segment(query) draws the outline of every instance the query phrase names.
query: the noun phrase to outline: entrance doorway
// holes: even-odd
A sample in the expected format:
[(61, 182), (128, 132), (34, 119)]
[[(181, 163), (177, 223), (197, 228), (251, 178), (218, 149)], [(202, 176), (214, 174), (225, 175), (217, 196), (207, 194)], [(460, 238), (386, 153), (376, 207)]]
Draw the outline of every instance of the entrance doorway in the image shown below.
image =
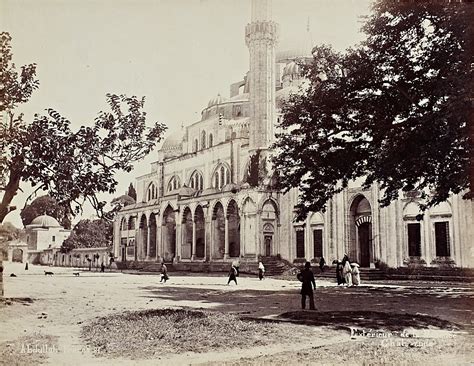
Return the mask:
[(273, 237), (270, 235), (265, 235), (264, 238), (265, 252), (265, 256), (271, 256), (272, 254), (272, 241)]
[(371, 231), (371, 223), (366, 222), (362, 224), (358, 227), (359, 251), (360, 257), (360, 267), (370, 267), (370, 253)]

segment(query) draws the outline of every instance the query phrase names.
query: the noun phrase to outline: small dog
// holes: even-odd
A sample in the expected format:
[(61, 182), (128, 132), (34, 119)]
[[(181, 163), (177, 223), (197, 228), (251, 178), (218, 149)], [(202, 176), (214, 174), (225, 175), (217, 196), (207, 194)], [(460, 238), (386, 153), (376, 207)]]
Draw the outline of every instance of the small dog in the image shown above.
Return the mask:
[(78, 276), (81, 274), (78, 272), (73, 272), (74, 276)]
[(13, 273), (12, 274), (11, 272), (10, 277), (18, 277)]
[(44, 271), (45, 275), (46, 277), (46, 275), (50, 275), (50, 276), (54, 275), (54, 273), (50, 271)]

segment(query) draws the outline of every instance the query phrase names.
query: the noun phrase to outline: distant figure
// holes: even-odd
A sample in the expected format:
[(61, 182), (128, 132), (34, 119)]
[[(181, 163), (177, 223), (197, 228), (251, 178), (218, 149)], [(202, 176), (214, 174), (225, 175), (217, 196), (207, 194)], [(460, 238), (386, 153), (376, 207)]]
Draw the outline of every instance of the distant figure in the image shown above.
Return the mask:
[(359, 265), (356, 263), (351, 263), (352, 269), (352, 274), (351, 272), (352, 278), (352, 285), (355, 286), (356, 286), (360, 285), (360, 274)]
[(333, 261), (332, 264), (336, 264), (336, 275), (337, 285), (343, 285), (345, 282), (342, 272), (342, 262), (336, 259), (336, 260)]
[(347, 260), (343, 266), (343, 275), (347, 286), (352, 286), (352, 272), (350, 262)]
[(26, 262), (25, 265), (25, 270), (28, 270), (28, 262)]
[(12, 274), (11, 272), (10, 277), (18, 277), (13, 273)]
[(324, 267), (326, 264), (324, 257), (321, 257), (319, 263), (319, 267), (322, 273), (323, 271), (324, 273)]
[(101, 264), (101, 272), (105, 272), (105, 266), (103, 262)]
[(344, 267), (346, 262), (349, 261), (349, 258), (347, 254), (345, 253), (342, 260), (342, 266)]
[(231, 281), (235, 281), (236, 286), (237, 284), (237, 280), (236, 278), (238, 274), (238, 272), (237, 268), (233, 265), (232, 265), (230, 270), (229, 272), (229, 276), (227, 285), (229, 285)]
[(306, 296), (309, 296), (310, 310), (316, 310), (315, 308), (314, 299), (313, 288), (316, 289), (316, 285), (314, 275), (310, 268), (311, 266), (310, 262), (306, 262), (304, 270), (298, 274), (298, 278), (302, 283), (301, 294), (302, 296), (301, 301), (302, 309), (305, 309), (306, 303)]
[(260, 261), (258, 265), (259, 278), (261, 281), (264, 277), (265, 269), (263, 263), (261, 262)]
[(236, 277), (238, 277), (240, 273), (240, 261), (238, 260), (236, 260), (232, 262), (232, 266), (236, 269), (237, 273), (236, 272)]
[(169, 278), (167, 274), (167, 266), (163, 263), (162, 262), (161, 272), (161, 276), (160, 283), (162, 282), (166, 283), (166, 282)]

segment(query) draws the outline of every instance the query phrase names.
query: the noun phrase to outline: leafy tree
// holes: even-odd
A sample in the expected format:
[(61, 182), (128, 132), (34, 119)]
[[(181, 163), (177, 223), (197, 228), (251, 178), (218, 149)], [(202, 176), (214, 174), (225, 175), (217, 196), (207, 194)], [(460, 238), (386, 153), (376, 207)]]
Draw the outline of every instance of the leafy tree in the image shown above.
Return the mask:
[(132, 183), (130, 183), (130, 186), (129, 184), (127, 195), (133, 199), (135, 202), (137, 199), (137, 194), (135, 189)]
[(473, 24), (473, 5), (438, 2), (401, 2), (377, 0), (363, 29), (368, 37), (358, 47), (341, 54), (324, 45), (313, 48), (314, 60), (303, 68), (310, 85), (299, 94), (292, 96), (284, 107), (284, 117), (280, 127), (287, 131), (278, 137), (275, 147), (279, 153), (273, 160), (274, 168), (280, 172), (279, 187), (286, 190), (297, 188), (302, 192), (297, 206), (298, 218), (303, 218), (311, 211), (323, 210), (328, 200), (348, 186), (348, 181), (364, 177), (363, 187), (378, 183), (382, 191), (381, 205), (386, 206), (398, 197), (401, 191), (419, 191), (423, 200), (422, 210), (446, 200), (450, 194), (468, 191), (463, 197), (469, 198), (472, 187), (469, 181), (469, 160), (470, 156), (469, 121), (472, 115), (471, 89), (473, 84)]
[(123, 195), (113, 199), (111, 202), (112, 208), (112, 210), (106, 213), (107, 214), (103, 217), (105, 218), (112, 221), (117, 213), (119, 211), (124, 207), (128, 205), (136, 203), (134, 199), (128, 195)]
[(75, 248), (87, 248), (112, 247), (113, 225), (108, 220), (102, 219), (91, 220), (85, 219), (79, 221), (75, 226), (69, 237), (63, 242), (61, 249), (64, 252), (68, 252)]
[(65, 208), (59, 205), (55, 199), (47, 195), (36, 198), (30, 204), (25, 206), (21, 211), (20, 215), (24, 226), (29, 224), (37, 217), (41, 215), (48, 215), (53, 217), (59, 221), (64, 228), (69, 229), (71, 228), (71, 223), (67, 216)]
[[(7, 111), (7, 119), (1, 123), (0, 135), (3, 136), (1, 148), (3, 158), (0, 162), (0, 175), (6, 183), (4, 196), (0, 206), (0, 223), (8, 212), (8, 207), (19, 188), (20, 181), (29, 181), (37, 191), (42, 190), (46, 192), (73, 215), (80, 213), (84, 203), (88, 200), (102, 218), (106, 202), (99, 200), (98, 194), (103, 192), (114, 193), (117, 185), (114, 175), (119, 171), (131, 171), (135, 162), (146, 156), (160, 139), (166, 127), (156, 122), (152, 128), (146, 127), (146, 114), (143, 110), (145, 99), (131, 96), (107, 94), (106, 99), (111, 112), (99, 112), (92, 127), (82, 126), (76, 131), (71, 130), (69, 121), (53, 109), (48, 109), (46, 116), (35, 115), (33, 122), (27, 125), (19, 118), (14, 118), (13, 109), (17, 104), (26, 101), (38, 84), (34, 79), (35, 71), (34, 64), (24, 68), (19, 81), (17, 75), (13, 72), (2, 73), (2, 83), (8, 87), (2, 89), (4, 101), (0, 111)], [(10, 37), (2, 37), (1, 71), (14, 69), (9, 63), (11, 59)]]

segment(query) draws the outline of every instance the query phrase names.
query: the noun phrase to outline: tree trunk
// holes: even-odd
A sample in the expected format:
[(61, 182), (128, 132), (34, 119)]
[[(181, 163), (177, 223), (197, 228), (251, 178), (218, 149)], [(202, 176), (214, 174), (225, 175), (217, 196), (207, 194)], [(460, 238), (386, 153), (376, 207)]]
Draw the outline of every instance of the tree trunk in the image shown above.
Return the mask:
[(14, 197), (17, 193), (21, 179), (21, 175), (16, 171), (10, 169), (9, 178), (8, 184), (6, 185), (4, 194), (2, 200), (0, 204), (0, 223), (2, 223), (7, 214), (13, 210), (10, 206), (10, 204)]

